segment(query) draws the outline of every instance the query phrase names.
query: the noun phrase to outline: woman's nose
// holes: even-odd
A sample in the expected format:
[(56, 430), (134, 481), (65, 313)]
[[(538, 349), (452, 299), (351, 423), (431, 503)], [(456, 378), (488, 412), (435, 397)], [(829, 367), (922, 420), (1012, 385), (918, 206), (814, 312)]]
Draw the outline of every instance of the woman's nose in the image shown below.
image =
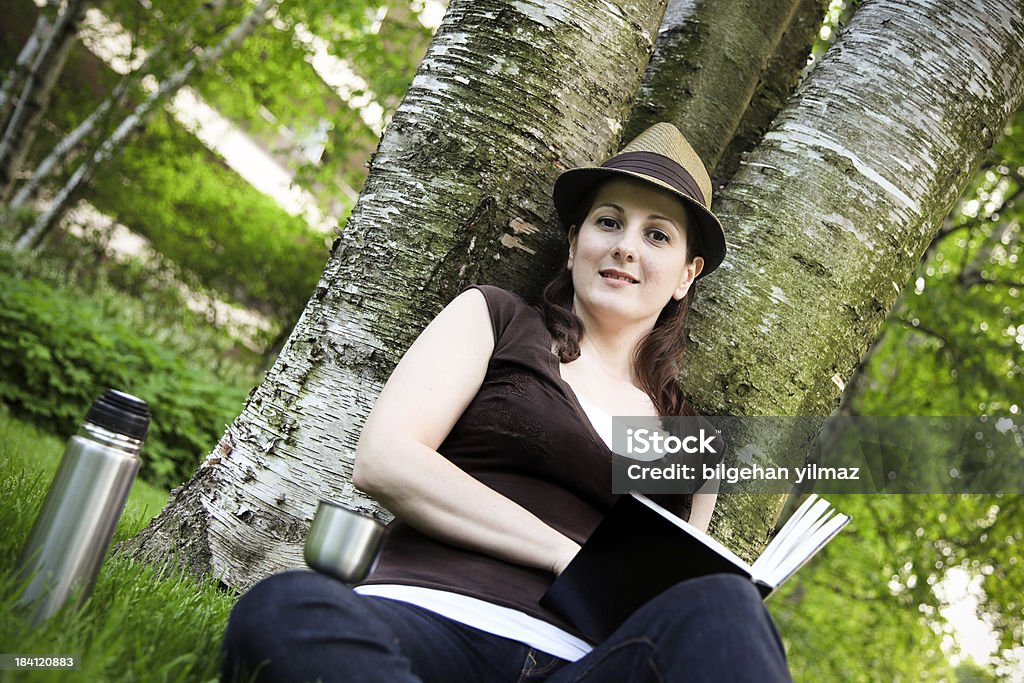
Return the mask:
[(635, 253), (631, 250), (616, 246), (612, 254), (615, 259), (631, 262), (635, 261), (636, 257)]
[(631, 231), (625, 230), (620, 233), (620, 238), (613, 248), (612, 254), (613, 258), (619, 259), (627, 262), (631, 262), (636, 260), (638, 252), (635, 242), (635, 236), (631, 234)]

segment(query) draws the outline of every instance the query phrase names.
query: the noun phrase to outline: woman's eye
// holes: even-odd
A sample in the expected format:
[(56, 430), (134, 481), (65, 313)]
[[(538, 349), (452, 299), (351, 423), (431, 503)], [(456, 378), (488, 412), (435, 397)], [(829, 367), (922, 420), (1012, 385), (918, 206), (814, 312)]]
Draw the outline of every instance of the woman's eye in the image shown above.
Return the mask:
[(613, 229), (618, 227), (618, 221), (612, 218), (608, 217), (602, 217), (597, 220), (598, 225), (606, 228)]
[(668, 234), (660, 230), (654, 229), (648, 233), (651, 239), (656, 242), (667, 242), (671, 239)]

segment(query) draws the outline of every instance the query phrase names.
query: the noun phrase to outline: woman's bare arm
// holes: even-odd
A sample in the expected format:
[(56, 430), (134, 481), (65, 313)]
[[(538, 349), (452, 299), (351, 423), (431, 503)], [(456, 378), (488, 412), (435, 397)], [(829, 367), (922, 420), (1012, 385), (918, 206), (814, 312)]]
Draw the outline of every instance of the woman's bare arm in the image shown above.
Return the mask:
[(696, 527), (703, 532), (707, 531), (717, 499), (719, 484), (719, 479), (712, 479), (705, 482), (704, 484), (694, 495), (690, 514), (689, 523)]
[(560, 573), (579, 549), (578, 545), (518, 504), (476, 480), (436, 451), (481, 386), (495, 341), (486, 302), (480, 290), (470, 290), (457, 297), (431, 322), (402, 358), (383, 389), (367, 419), (358, 445), (352, 483), (371, 495), (402, 520), (433, 538), (514, 563)]

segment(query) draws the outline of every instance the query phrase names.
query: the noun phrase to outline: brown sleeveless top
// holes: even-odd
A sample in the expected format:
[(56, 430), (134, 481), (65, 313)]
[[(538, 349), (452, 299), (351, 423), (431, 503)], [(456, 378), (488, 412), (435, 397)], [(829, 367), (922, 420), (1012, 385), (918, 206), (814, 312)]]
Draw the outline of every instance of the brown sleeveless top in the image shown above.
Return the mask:
[[(496, 341), (481, 388), (437, 450), (470, 475), (533, 513), (541, 520), (582, 545), (617, 498), (612, 492), (612, 453), (597, 433), (570, 387), (559, 376), (559, 358), (551, 351), (552, 339), (541, 313), (516, 295), (494, 286), (475, 286), (485, 295)], [(574, 633), (573, 628), (537, 603), (555, 577), (551, 572), (516, 565), (432, 539), (397, 519), (391, 523), (376, 568), (363, 584), (404, 584), (451, 591), (522, 611)], [(684, 518), (688, 518), (690, 496), (659, 496), (659, 501)]]

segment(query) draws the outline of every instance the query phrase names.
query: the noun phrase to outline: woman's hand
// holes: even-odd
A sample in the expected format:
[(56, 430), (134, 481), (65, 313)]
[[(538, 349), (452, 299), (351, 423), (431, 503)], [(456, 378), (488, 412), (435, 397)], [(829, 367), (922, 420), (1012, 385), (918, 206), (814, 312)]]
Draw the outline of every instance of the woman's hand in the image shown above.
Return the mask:
[(561, 554), (556, 558), (553, 565), (548, 569), (557, 576), (560, 575), (580, 550), (580, 545), (563, 536), (566, 542)]
[(457, 296), (427, 327), (402, 358), (383, 389), (367, 419), (357, 446), (353, 483), (413, 527), (439, 540), (510, 562), (559, 573), (580, 547), (519, 505), (473, 478), (436, 451), (481, 387), (494, 345), (494, 335), (484, 294), (474, 289)]

